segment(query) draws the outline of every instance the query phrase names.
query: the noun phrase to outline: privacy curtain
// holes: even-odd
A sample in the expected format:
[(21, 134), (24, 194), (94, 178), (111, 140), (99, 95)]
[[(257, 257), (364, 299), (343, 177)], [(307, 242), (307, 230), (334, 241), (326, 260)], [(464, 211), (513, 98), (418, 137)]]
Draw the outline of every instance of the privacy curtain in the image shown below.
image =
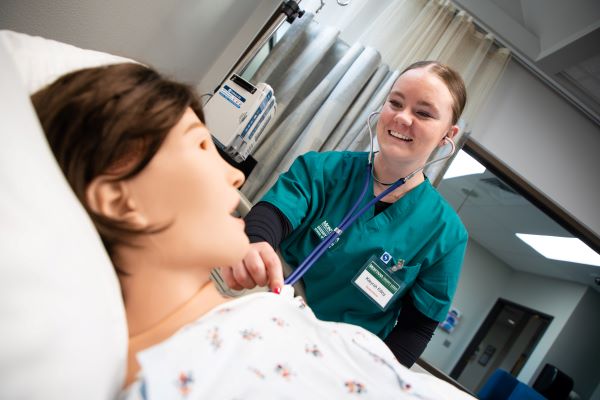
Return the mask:
[[(448, 1), (430, 0), (403, 0), (392, 2), (367, 24), (354, 24), (352, 15), (343, 22), (357, 30), (356, 25), (363, 25), (365, 29), (355, 43), (349, 44), (340, 39), (338, 29), (315, 23), (313, 14), (307, 13), (293, 23), (250, 78), (251, 82), (266, 82), (273, 87), (278, 105), (276, 115), (269, 128), (262, 135), (253, 154), (258, 163), (241, 190), (254, 204), (270, 188), (280, 174), (286, 171), (296, 157), (308, 151), (347, 150), (366, 150), (370, 144), (366, 123), (369, 113), (380, 108), (400, 71), (413, 62), (420, 60), (437, 60), (449, 65), (459, 72), (467, 84), (468, 102), (461, 121), (462, 132), (468, 131), (468, 122), (473, 120), (505, 68), (509, 58), (509, 50), (495, 46), (493, 37), (477, 30), (468, 15), (455, 9)], [(425, 171), (434, 184), (446, 167), (438, 165)], [(372, 118), (372, 126), (376, 124), (377, 118)]]

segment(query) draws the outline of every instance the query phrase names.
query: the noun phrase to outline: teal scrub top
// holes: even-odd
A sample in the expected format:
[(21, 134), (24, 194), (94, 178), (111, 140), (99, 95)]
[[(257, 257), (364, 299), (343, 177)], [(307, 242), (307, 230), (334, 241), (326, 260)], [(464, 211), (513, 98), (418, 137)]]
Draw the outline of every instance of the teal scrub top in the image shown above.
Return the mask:
[[(444, 320), (449, 309), (457, 284), (467, 241), (467, 232), (456, 213), (427, 180), (417, 186), (376, 216), (372, 207), (352, 224), (303, 277), (307, 301), (319, 319), (343, 322), (359, 325), (384, 339), (395, 325), (401, 309), (403, 296), (410, 294), (417, 309), (429, 318), (438, 321)], [(296, 268), (321, 240), (318, 233), (325, 221), (332, 229), (338, 225), (360, 196), (364, 183), (369, 154), (362, 152), (311, 152), (297, 158), (288, 171), (284, 173), (262, 199), (280, 209), (291, 223), (292, 233), (281, 242), (280, 249), (283, 258), (292, 268)], [(407, 284), (384, 311), (351, 282), (372, 255), (379, 257), (385, 252), (392, 256), (392, 261), (404, 260), (404, 267), (392, 274), (394, 280)], [(362, 201), (361, 207), (374, 198), (372, 180), (369, 191)]]

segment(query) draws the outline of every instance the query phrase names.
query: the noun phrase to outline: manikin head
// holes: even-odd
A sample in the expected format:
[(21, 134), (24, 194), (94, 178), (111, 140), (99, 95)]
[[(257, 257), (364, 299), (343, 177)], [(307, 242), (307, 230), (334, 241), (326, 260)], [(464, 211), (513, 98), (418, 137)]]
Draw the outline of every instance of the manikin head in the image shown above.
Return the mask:
[(459, 130), (457, 123), (466, 102), (466, 91), (463, 80), (454, 70), (437, 62), (431, 61), (422, 61), (410, 65), (403, 71), (395, 82), (381, 110), (377, 127), (377, 136), (381, 154), (390, 162), (410, 166), (414, 169), (422, 166), (436, 147), (445, 145), (445, 137), (453, 138)]
[(189, 87), (166, 79), (150, 68), (131, 63), (81, 70), (66, 75), (32, 96), (32, 101), (52, 149), (71, 187), (91, 217), (118, 271), (127, 274), (130, 266), (119, 264), (119, 249), (135, 248), (150, 252), (171, 268), (178, 268), (227, 265), (242, 258), (248, 248), (248, 240), (243, 230), (243, 222), (231, 215), (240, 199), (236, 189), (243, 181), (243, 175), (220, 157), (203, 122), (204, 118), (198, 99)]

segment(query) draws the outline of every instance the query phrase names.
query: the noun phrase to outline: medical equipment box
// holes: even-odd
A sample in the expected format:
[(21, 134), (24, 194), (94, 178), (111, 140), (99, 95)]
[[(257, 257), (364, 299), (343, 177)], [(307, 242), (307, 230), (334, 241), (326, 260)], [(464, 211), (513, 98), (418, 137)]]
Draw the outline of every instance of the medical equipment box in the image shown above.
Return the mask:
[(255, 145), (274, 115), (276, 108), (276, 101), (271, 87), (265, 83), (259, 83), (255, 86), (234, 74), (224, 82), (210, 99), (204, 107), (206, 122), (208, 128), (213, 136), (221, 145), (225, 152), (229, 154), (235, 161), (240, 162), (244, 161), (252, 151)]

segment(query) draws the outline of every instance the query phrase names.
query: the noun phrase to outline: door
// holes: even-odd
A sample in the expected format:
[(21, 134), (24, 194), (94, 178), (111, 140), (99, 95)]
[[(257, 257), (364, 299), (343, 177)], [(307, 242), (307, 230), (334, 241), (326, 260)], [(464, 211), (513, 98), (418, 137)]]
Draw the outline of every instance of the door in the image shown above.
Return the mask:
[(452, 371), (450, 376), (475, 393), (480, 389), (494, 371), (499, 368), (506, 370), (514, 376), (518, 375), (551, 321), (552, 317), (520, 305), (499, 298)]

